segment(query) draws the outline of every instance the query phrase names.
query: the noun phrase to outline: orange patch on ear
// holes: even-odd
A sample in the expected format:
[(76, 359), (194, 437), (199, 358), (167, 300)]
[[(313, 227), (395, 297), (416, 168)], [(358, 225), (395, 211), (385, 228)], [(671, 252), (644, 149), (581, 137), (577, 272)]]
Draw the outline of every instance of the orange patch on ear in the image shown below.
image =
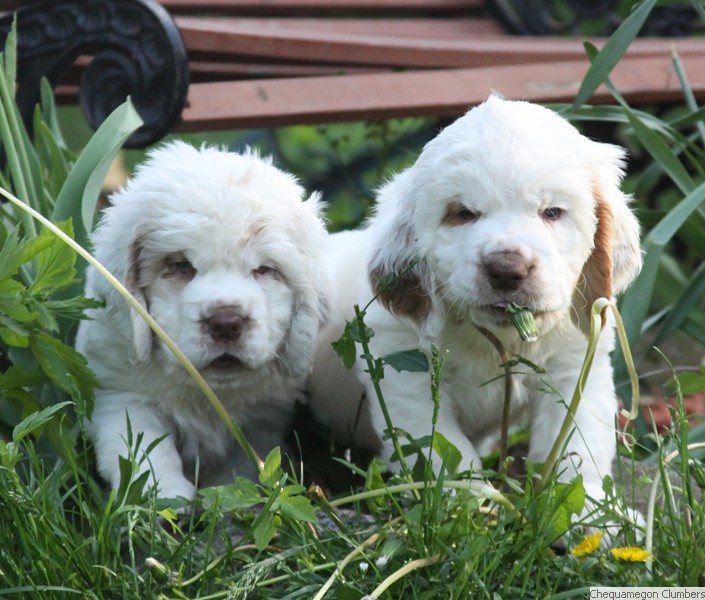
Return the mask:
[[(582, 274), (574, 300), (580, 303), (579, 307), (585, 304), (584, 308), (587, 318), (580, 314), (577, 315), (579, 324), (584, 331), (589, 332), (591, 306), (600, 296), (608, 299), (612, 298), (612, 282), (614, 231), (614, 219), (611, 207), (598, 188), (595, 193), (597, 225), (594, 240), (594, 247), (592, 253), (583, 268)], [(607, 317), (603, 311), (602, 318), (602, 326), (604, 327)]]
[(422, 284), (418, 275), (413, 272), (407, 272), (397, 276), (390, 275), (379, 268), (370, 271), (370, 281), (374, 292), (382, 304), (391, 312), (396, 315), (409, 317), (420, 323), (430, 312), (432, 307), (432, 300)]

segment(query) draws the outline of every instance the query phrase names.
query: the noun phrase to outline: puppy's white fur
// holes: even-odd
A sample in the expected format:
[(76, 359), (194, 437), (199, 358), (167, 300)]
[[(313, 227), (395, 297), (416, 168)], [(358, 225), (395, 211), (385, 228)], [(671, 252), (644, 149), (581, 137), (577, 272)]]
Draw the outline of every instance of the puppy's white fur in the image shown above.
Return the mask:
[[(474, 324), (492, 331), (509, 351), (546, 368), (551, 382), (569, 403), (585, 353), (589, 310), (594, 299), (619, 293), (631, 282), (641, 267), (638, 223), (628, 207), (629, 199), (620, 191), (624, 154), (621, 148), (589, 140), (554, 112), (534, 104), (491, 98), (456, 121), (425, 146), (416, 163), (384, 186), (379, 192), (376, 212), (365, 229), (331, 236), (326, 258), (336, 292), (330, 323), (321, 336), (310, 387), (312, 408), (341, 440), (378, 448), (386, 425), (361, 360), (357, 361), (357, 379), (366, 387), (368, 407), (359, 408), (364, 389), (354, 386), (330, 348), (357, 303), (364, 307), (377, 292), (380, 296), (367, 310), (366, 323), (374, 332), (370, 349), (375, 357), (416, 348), (429, 355), (432, 344), (439, 348), (443, 364), (437, 429), (462, 452), (461, 469), (480, 468), (480, 456), (498, 431), (501, 420), (504, 386), (499, 355)], [(567, 449), (566, 474), (582, 473), (588, 496), (602, 498), (602, 477), (610, 473), (615, 450), (614, 419), (617, 406), (609, 355), (613, 347), (613, 325), (608, 316)], [(539, 375), (513, 377), (512, 422), (527, 416), (530, 424), (529, 460), (543, 461), (557, 436), (567, 408), (554, 394), (547, 393)], [(430, 434), (433, 410), (428, 373), (397, 372), (387, 366), (381, 387), (393, 424), (417, 438)], [(535, 343), (523, 343), (506, 318), (504, 308), (510, 302), (532, 309), (541, 332)], [(391, 443), (382, 443), (382, 455), (390, 459)], [(397, 277), (389, 288), (382, 283), (388, 276)]]
[[(303, 202), (303, 190), (292, 177), (253, 153), (235, 154), (212, 148), (197, 149), (180, 141), (153, 151), (131, 181), (112, 198), (93, 237), (95, 256), (132, 292), (202, 374), (258, 452), (263, 453), (280, 443), (311, 362), (316, 336), (327, 311), (328, 280), (318, 261), (325, 237), (317, 196)], [(94, 441), (99, 471), (114, 488), (120, 484), (118, 456), (127, 454), (128, 417), (134, 437), (143, 436), (137, 460), (150, 444), (163, 437), (141, 464), (142, 471), (150, 468), (161, 497), (194, 497), (194, 464), (200, 463), (199, 485), (231, 482), (234, 473), (252, 475), (253, 467), (233, 441), (228, 429), (169, 350), (153, 336), (150, 328), (99, 273), (89, 268), (85, 294), (103, 301), (106, 307), (90, 311), (90, 319), (80, 324), (76, 346), (87, 358), (100, 383), (88, 432)]]

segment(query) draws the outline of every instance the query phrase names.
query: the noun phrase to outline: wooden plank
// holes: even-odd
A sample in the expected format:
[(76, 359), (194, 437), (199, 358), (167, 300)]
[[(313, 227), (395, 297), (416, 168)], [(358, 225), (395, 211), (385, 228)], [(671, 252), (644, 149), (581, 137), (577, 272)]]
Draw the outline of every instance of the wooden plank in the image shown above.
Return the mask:
[[(486, 36), (464, 40), (455, 38), (451, 39), (406, 38), (307, 30), (281, 29), (271, 28), (262, 23), (258, 26), (246, 25), (214, 19), (183, 17), (177, 21), (189, 51), (198, 55), (231, 55), (237, 57), (329, 64), (429, 68), (484, 66), (572, 60), (582, 60), (585, 54), (581, 39), (573, 38), (514, 37), (502, 35)], [(668, 53), (672, 45), (677, 45), (681, 55), (705, 54), (705, 39), (645, 38), (635, 40), (627, 51), (630, 56), (645, 56)], [(591, 39), (599, 48), (605, 43), (605, 39)]]
[[(236, 31), (298, 31), (304, 34), (309, 31), (320, 32), (411, 38), (437, 38), (443, 40), (451, 38), (466, 39), (471, 36), (494, 35), (501, 35), (504, 31), (497, 21), (488, 17), (428, 18), (399, 18), (379, 17), (373, 18), (357, 17), (353, 18), (257, 17), (234, 17), (218, 17), (219, 29), (226, 28)], [(191, 22), (188, 17), (175, 16), (175, 20), (180, 26), (189, 27)]]
[[(262, 127), (415, 116), (459, 116), (469, 107), (482, 101), (493, 91), (515, 99), (525, 99), (537, 102), (571, 102), (588, 67), (587, 60), (537, 64), (530, 67), (514, 65), (490, 68), (452, 69), (433, 71), (353, 75), (349, 76), (195, 84), (190, 87), (188, 102), (177, 130), (190, 131)], [(622, 60), (612, 73), (612, 82), (628, 101), (637, 104), (682, 102), (682, 93), (669, 56), (652, 57), (629, 57)], [(702, 67), (702, 57), (688, 56), (682, 60), (697, 99), (705, 99), (705, 71)], [(590, 100), (594, 103), (612, 102), (610, 94), (602, 87)]]
[(171, 11), (178, 12), (217, 11), (266, 14), (279, 13), (295, 14), (299, 12), (318, 13), (325, 13), (345, 11), (372, 11), (379, 12), (405, 10), (411, 10), (437, 13), (451, 11), (477, 10), (483, 7), (483, 0), (159, 0), (161, 4)]

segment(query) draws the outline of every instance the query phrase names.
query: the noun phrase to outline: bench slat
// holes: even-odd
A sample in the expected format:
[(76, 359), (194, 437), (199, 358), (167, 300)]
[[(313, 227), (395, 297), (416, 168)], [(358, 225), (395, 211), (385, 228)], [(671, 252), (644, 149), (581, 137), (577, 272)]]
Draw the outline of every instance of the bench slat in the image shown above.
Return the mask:
[[(271, 27), (262, 22), (243, 24), (222, 19), (184, 17), (176, 20), (191, 56), (249, 57), (326, 64), (382, 66), (388, 68), (406, 67), (425, 68), (483, 66), (584, 59), (585, 51), (581, 42), (573, 38), (489, 36), (473, 39), (452, 39), (408, 38), (335, 32), (320, 30)], [(629, 49), (629, 56), (669, 53), (674, 40), (658, 38), (636, 39)], [(679, 39), (677, 43), (682, 55), (705, 53), (705, 39)], [(594, 43), (600, 48), (605, 39), (594, 39)]]
[[(536, 63), (529, 69), (518, 64), (499, 67), (365, 74), (339, 77), (300, 78), (289, 80), (269, 80), (192, 84), (182, 121), (176, 128), (180, 131), (191, 131), (322, 123), (355, 120), (418, 116), (459, 116), (471, 106), (482, 101), (493, 91), (515, 98), (541, 102), (571, 102), (589, 65), (586, 60), (555, 63)], [(638, 99), (639, 103), (671, 103), (683, 100), (678, 80), (669, 56), (635, 57), (623, 58), (612, 74), (611, 80), (628, 101)], [(682, 61), (697, 99), (705, 99), (705, 72), (702, 68), (702, 59), (696, 56), (684, 56)], [(594, 103), (612, 102), (611, 94), (601, 88), (590, 101)]]
[(379, 12), (409, 10), (422, 11), (426, 13), (441, 13), (452, 11), (478, 10), (484, 6), (483, 0), (160, 0), (160, 4), (175, 13), (206, 11), (252, 13), (266, 14), (281, 13), (293, 14), (304, 12), (328, 13), (346, 11), (370, 11)]

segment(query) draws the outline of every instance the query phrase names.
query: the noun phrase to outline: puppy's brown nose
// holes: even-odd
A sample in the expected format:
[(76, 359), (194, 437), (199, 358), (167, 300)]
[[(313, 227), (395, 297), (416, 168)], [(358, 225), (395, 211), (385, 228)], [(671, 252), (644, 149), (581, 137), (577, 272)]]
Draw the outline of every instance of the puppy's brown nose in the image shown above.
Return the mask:
[(213, 340), (222, 342), (235, 341), (241, 336), (245, 324), (245, 320), (238, 308), (232, 307), (221, 307), (215, 309), (210, 317), (206, 319), (206, 325), (209, 333)]
[(521, 254), (517, 252), (496, 252), (486, 256), (483, 261), (483, 265), (487, 274), (488, 280), (493, 289), (500, 291), (514, 291), (518, 289), (524, 281), (528, 277), (532, 267), (531, 263)]

